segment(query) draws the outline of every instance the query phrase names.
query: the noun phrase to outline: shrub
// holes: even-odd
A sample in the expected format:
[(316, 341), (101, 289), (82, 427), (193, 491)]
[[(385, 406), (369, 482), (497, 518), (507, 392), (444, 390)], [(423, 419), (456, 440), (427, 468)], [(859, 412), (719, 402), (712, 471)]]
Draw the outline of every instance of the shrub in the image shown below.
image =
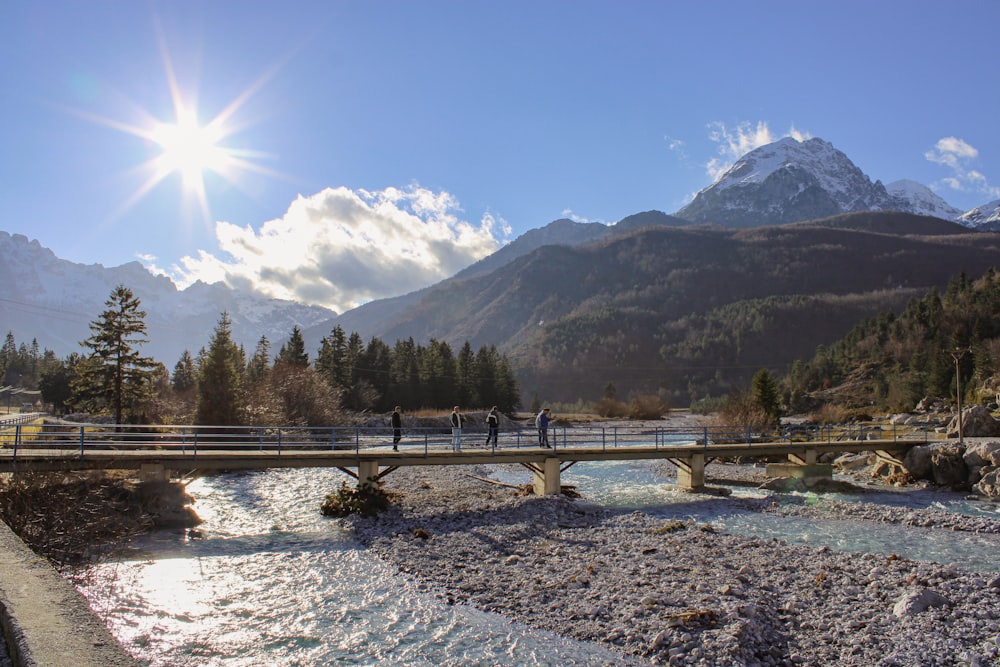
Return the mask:
[(629, 407), (623, 402), (610, 398), (602, 398), (595, 404), (594, 409), (595, 413), (604, 418), (623, 418), (629, 415)]
[(847, 408), (828, 403), (823, 405), (811, 415), (810, 421), (819, 424), (841, 424), (850, 421), (850, 414)]
[(345, 481), (335, 493), (328, 494), (321, 506), (321, 512), (326, 516), (343, 517), (353, 514), (360, 514), (366, 516), (371, 516), (388, 508), (391, 498), (389, 494), (379, 487), (366, 486), (362, 487), (351, 487)]
[(664, 403), (660, 397), (655, 395), (637, 395), (632, 400), (629, 409), (629, 417), (636, 420), (651, 419), (660, 419), (670, 409)]

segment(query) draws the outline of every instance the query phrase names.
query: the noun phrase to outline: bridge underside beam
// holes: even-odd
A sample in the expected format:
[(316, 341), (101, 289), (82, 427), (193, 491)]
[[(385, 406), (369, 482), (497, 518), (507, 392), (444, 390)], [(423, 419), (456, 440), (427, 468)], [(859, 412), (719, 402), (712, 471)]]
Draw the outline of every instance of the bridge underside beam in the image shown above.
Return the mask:
[(796, 453), (789, 453), (787, 457), (789, 461), (795, 464), (802, 465), (802, 466), (815, 464), (817, 461), (817, 450), (813, 449), (807, 449), (802, 454)]
[(900, 468), (905, 468), (902, 460), (894, 452), (890, 452), (883, 450), (877, 450), (876, 452), (877, 460), (897, 466)]

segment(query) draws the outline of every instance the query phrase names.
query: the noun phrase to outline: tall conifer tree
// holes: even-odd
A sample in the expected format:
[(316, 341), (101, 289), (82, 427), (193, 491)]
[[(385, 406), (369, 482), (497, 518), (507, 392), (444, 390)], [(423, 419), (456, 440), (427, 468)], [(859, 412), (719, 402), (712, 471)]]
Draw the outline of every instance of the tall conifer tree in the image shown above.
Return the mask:
[(198, 391), (198, 399), (195, 422), (202, 425), (237, 425), (242, 423), (242, 389), (241, 382), (242, 360), (239, 348), (232, 340), (231, 323), (228, 313), (223, 312), (216, 327), (208, 350), (200, 361)]
[(75, 402), (90, 410), (109, 409), (117, 424), (122, 424), (126, 411), (136, 414), (141, 402), (150, 395), (156, 362), (152, 358), (142, 356), (137, 349), (147, 341), (145, 319), (146, 313), (140, 307), (140, 301), (129, 288), (119, 285), (113, 290), (99, 319), (90, 324), (92, 336), (80, 344), (91, 351), (78, 367), (74, 383)]

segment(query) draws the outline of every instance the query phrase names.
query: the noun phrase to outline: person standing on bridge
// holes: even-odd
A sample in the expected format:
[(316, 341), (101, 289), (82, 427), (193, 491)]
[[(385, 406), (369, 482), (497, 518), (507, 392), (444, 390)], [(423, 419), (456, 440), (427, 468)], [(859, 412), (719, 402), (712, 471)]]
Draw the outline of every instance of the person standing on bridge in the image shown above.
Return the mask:
[(459, 406), (455, 406), (451, 415), (452, 431), (452, 443), (453, 451), (461, 451), (461, 438), (462, 428), (466, 419), (459, 411)]
[(391, 416), (391, 424), (393, 431), (393, 451), (398, 451), (398, 444), (401, 440), (402, 434), (401, 407), (396, 405)]
[(540, 447), (551, 448), (548, 439), (548, 428), (551, 420), (550, 413), (550, 409), (546, 407), (536, 416), (535, 424), (538, 430), (539, 445)]
[(492, 439), (494, 448), (498, 443), (499, 416), (497, 410), (497, 406), (493, 406), (486, 418), (488, 429), (488, 433), (485, 445), (488, 448)]

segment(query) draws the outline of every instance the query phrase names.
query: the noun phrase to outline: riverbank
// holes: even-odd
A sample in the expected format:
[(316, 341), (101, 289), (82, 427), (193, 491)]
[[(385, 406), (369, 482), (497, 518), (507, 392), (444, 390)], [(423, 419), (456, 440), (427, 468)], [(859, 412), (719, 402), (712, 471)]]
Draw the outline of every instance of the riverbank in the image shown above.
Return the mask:
[(56, 570), (99, 558), (122, 546), (128, 538), (153, 528), (196, 525), (199, 520), (188, 505), (190, 499), (181, 485), (164, 482), (134, 482), (125, 477), (88, 474), (24, 474), (7, 477), (0, 488), (0, 585), (0, 623), (5, 651), (0, 651), (0, 665), (44, 665), (48, 667), (116, 667), (136, 664), (109, 632), (104, 623), (91, 610), (86, 599)]
[[(949, 665), (994, 664), (1000, 654), (997, 631), (1000, 620), (1000, 577), (890, 556), (850, 553), (717, 532), (711, 525), (611, 510), (562, 497), (535, 497), (472, 479), (491, 473), (486, 469), (414, 468), (397, 470), (392, 476), (393, 506), (380, 516), (347, 520), (359, 539), (374, 553), (411, 577), (420, 588), (453, 604), (465, 604), (579, 640), (589, 641), (659, 664), (718, 665)], [(879, 521), (902, 522), (892, 508), (864, 503), (864, 511), (843, 520), (870, 522), (875, 531)], [(803, 504), (782, 503), (777, 496), (771, 501), (732, 500), (760, 512), (810, 512)], [(954, 518), (939, 530), (999, 528), (987, 519)], [(932, 510), (907, 510), (910, 520), (933, 526), (938, 521)], [(829, 517), (841, 516), (823, 507)]]
[(85, 598), (46, 561), (34, 553), (4, 524), (0, 522), (0, 624), (8, 653), (9, 664), (51, 667), (133, 667), (137, 664), (116, 641), (102, 621), (91, 611)]

